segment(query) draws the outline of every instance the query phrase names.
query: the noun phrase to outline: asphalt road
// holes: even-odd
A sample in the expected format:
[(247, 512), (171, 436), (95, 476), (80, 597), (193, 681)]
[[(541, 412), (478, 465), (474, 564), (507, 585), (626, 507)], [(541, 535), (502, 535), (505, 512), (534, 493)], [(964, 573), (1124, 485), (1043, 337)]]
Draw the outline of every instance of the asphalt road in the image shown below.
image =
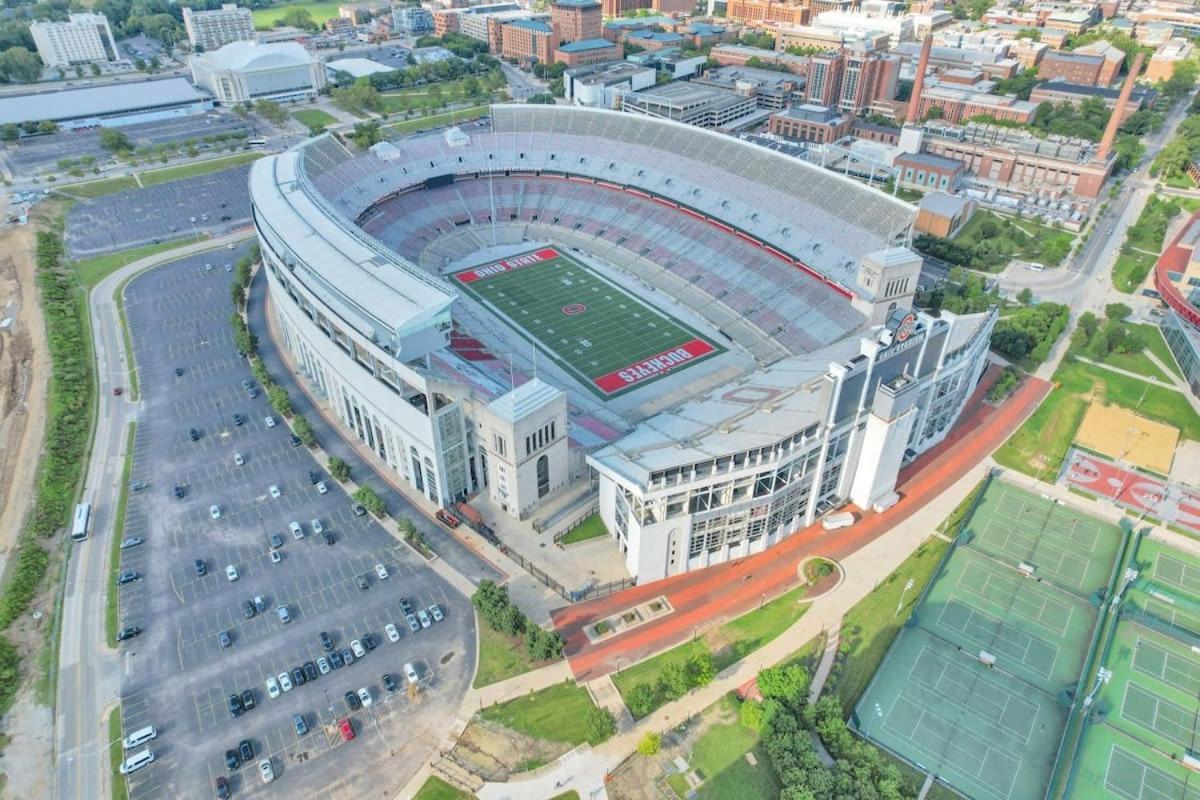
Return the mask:
[(508, 82), (512, 99), (517, 100), (524, 100), (531, 96), (547, 92), (547, 85), (525, 72), (502, 61), (501, 67)]

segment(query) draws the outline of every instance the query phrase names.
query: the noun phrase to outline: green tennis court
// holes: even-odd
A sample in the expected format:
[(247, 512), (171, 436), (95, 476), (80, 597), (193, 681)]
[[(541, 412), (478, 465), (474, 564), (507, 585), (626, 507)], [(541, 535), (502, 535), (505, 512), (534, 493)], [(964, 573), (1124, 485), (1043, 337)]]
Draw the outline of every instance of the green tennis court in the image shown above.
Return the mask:
[(1106, 724), (1087, 725), (1077, 759), (1075, 775), (1067, 796), (1068, 800), (1200, 800), (1200, 783), (1191, 772), (1177, 763), (1162, 757), (1143, 743)]
[(1200, 568), (1189, 563), (1177, 555), (1172, 555), (1161, 551), (1154, 563), (1153, 577), (1156, 582), (1163, 583), (1181, 589), (1194, 596), (1200, 595)]

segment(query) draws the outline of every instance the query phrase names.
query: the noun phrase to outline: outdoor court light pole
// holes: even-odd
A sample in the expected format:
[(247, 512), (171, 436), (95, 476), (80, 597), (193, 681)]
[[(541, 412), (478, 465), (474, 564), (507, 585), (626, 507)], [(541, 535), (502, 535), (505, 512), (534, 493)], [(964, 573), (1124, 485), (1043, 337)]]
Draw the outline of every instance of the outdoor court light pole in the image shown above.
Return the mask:
[(905, 594), (914, 586), (914, 581), (911, 577), (906, 583), (901, 594), (894, 617), (898, 616), (903, 605)]
[(1097, 673), (1096, 682), (1092, 690), (1084, 700), (1083, 704), (1085, 708), (1089, 707), (1092, 703), (1101, 686), (1106, 685), (1111, 679), (1113, 674), (1112, 671), (1104, 667), (1100, 667)]

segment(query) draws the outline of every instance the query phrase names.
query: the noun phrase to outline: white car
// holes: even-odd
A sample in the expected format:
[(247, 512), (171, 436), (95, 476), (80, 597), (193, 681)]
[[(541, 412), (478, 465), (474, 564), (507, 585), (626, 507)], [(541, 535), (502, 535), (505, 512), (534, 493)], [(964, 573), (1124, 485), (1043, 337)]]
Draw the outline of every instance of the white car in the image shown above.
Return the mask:
[(290, 677), (287, 672), (283, 672), (278, 675), (278, 681), (283, 692), (288, 692), (292, 690), (293, 686)]
[(388, 578), (389, 574), (385, 566), (381, 563), (377, 563), (374, 568), (377, 575), (380, 580), (384, 580)]
[(405, 663), (403, 666), (403, 670), (406, 677), (410, 684), (415, 684), (419, 682), (419, 676), (413, 665), (410, 663)]
[(271, 563), (276, 564), (281, 563), (282, 557), (278, 550), (272, 550), (270, 553), (270, 559)]
[(228, 565), (226, 569), (226, 573), (227, 579), (231, 582), (237, 581), (239, 577), (239, 573), (234, 565)]
[(214, 504), (210, 506), (210, 515), (213, 520), (218, 520), (221, 516), (221, 512), (219, 506)]
[(243, 455), (239, 452), (234, 452), (234, 461), (235, 465), (240, 466), (244, 465), (245, 461)]
[(327, 493), (328, 489), (326, 485), (323, 481), (319, 481), (316, 485), (317, 490), (319, 494), (323, 495)]
[(280, 696), (281, 692), (278, 682), (275, 677), (268, 677), (266, 680), (266, 686), (268, 695), (270, 699), (275, 699)]
[(314, 534), (319, 535), (323, 533), (323, 525), (319, 519), (315, 518), (309, 521)]
[(327, 659), (323, 656), (317, 658), (316, 665), (320, 674), (323, 675), (329, 674), (331, 670)]
[(389, 641), (396, 644), (400, 639), (400, 635), (395, 625), (391, 623), (385, 624), (385, 632)]
[(273, 428), (277, 425), (273, 417), (274, 416), (266, 416), (264, 421), (268, 428)]
[(350, 644), (352, 650), (356, 658), (364, 658), (366, 652), (359, 639), (354, 639)]
[(304, 538), (304, 533), (302, 528), (298, 522), (294, 521), (289, 523), (289, 528), (295, 540), (299, 540)]
[(429, 628), (432, 623), (431, 619), (425, 609), (418, 609), (417, 614), (421, 628)]
[(356, 691), (364, 707), (372, 706), (373, 700), (367, 687), (363, 687)]
[(258, 764), (260, 776), (263, 783), (269, 783), (273, 781), (275, 777), (270, 759), (261, 759)]
[(281, 495), (280, 488), (276, 485), (271, 485), (269, 488), (269, 492), (270, 496), (274, 499), (279, 499)]

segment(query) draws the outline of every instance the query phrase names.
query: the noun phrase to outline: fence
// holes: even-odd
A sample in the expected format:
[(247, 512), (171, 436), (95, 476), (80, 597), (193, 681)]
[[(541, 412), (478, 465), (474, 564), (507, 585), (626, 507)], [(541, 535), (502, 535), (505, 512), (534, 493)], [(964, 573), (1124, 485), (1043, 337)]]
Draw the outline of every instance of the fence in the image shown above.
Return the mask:
[(554, 534), (553, 540), (556, 545), (569, 533), (580, 526), (586, 521), (599, 512), (599, 507), (598, 502), (589, 506), (588, 510), (583, 513), (566, 526), (564, 529)]

